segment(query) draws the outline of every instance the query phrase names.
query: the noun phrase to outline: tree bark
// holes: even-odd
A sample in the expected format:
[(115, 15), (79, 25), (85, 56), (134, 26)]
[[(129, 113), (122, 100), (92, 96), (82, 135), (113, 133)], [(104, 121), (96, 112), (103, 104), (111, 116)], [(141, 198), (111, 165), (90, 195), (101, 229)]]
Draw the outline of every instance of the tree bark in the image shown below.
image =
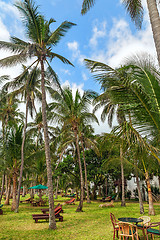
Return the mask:
[(153, 202), (151, 188), (149, 177), (149, 175), (147, 171), (146, 170), (145, 174), (147, 186), (148, 191), (148, 195), (149, 207), (149, 215), (155, 215), (155, 211), (153, 206)]
[(11, 211), (14, 211), (16, 209), (16, 205), (17, 199), (16, 201), (17, 189), (17, 175), (16, 170), (14, 170), (13, 177), (13, 199), (12, 204)]
[(83, 153), (84, 166), (85, 174), (85, 184), (87, 195), (87, 203), (91, 203), (89, 195), (88, 183), (87, 176), (87, 170), (85, 158), (85, 154), (83, 142), (82, 137), (81, 135), (81, 142)]
[(1, 202), (4, 190), (5, 180), (5, 171), (2, 178), (1, 194), (0, 197), (0, 205), (1, 203)]
[(18, 213), (19, 207), (20, 198), (21, 186), (23, 172), (24, 162), (24, 149), (25, 141), (26, 133), (27, 125), (28, 111), (28, 107), (29, 97), (27, 94), (26, 110), (26, 115), (24, 129), (22, 142), (21, 151), (21, 163), (20, 174), (19, 178), (18, 191), (17, 202), (15, 212)]
[(48, 129), (46, 111), (46, 98), (45, 87), (45, 83), (44, 66), (43, 57), (42, 55), (40, 60), (41, 66), (41, 81), (42, 99), (42, 115), (44, 132), (45, 148), (46, 163), (47, 169), (48, 190), (49, 202), (49, 229), (56, 229), (56, 225), (54, 209), (54, 205), (53, 190), (52, 171), (51, 163), (50, 150), (48, 133)]
[(121, 168), (121, 173), (122, 187), (122, 195), (121, 206), (126, 206), (125, 201), (125, 186), (124, 175), (123, 160), (123, 152), (122, 145), (120, 145), (120, 154)]
[(58, 189), (59, 179), (59, 175), (57, 178), (56, 190), (55, 193), (55, 199), (58, 199)]
[(78, 135), (75, 129), (74, 131), (75, 138), (76, 142), (76, 145), (78, 157), (79, 168), (80, 174), (80, 183), (81, 187), (80, 192), (80, 201), (78, 206), (76, 210), (76, 212), (78, 212), (82, 211), (83, 205), (83, 188), (84, 184), (82, 170), (80, 155), (79, 145), (78, 140)]
[(6, 199), (4, 203), (5, 205), (9, 205), (10, 203), (9, 202), (10, 198), (11, 186), (11, 177), (9, 177), (8, 182), (8, 187), (6, 197)]
[(153, 34), (153, 36), (155, 44), (157, 54), (159, 65), (160, 67), (160, 23), (159, 14), (157, 6), (156, 0), (147, 0), (147, 4), (148, 8), (150, 21)]
[(139, 200), (140, 210), (140, 214), (144, 214), (144, 209), (143, 205), (142, 196), (141, 194), (139, 181), (137, 168), (136, 164), (137, 165), (135, 161), (135, 170), (136, 180), (138, 192)]

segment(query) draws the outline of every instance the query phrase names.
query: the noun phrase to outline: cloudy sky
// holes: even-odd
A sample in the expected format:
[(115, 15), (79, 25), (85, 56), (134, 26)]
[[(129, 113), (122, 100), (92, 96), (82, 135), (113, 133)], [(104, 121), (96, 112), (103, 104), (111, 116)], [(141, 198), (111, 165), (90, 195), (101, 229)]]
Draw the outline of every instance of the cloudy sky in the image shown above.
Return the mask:
[[(117, 67), (123, 63), (128, 57), (134, 54), (140, 54), (147, 52), (156, 58), (155, 49), (151, 30), (145, 5), (144, 4), (145, 11), (142, 29), (138, 31), (132, 22), (120, 0), (109, 1), (103, 0), (97, 0), (95, 5), (86, 15), (82, 16), (81, 11), (82, 0), (34, 0), (39, 6), (39, 10), (46, 16), (46, 20), (52, 17), (57, 21), (51, 25), (54, 31), (63, 21), (67, 20), (76, 24), (78, 24), (68, 31), (64, 38), (60, 41), (58, 46), (55, 47), (54, 52), (62, 55), (67, 58), (73, 63), (75, 67), (65, 65), (60, 61), (55, 59), (52, 63), (52, 66), (57, 73), (61, 81), (61, 84), (69, 84), (74, 89), (79, 88), (81, 91), (89, 89), (100, 92), (100, 86), (93, 78), (89, 71), (85, 68), (83, 59), (86, 58), (106, 63), (113, 67)], [(9, 41), (10, 36), (15, 36), (26, 40), (25, 32), (21, 20), (20, 16), (17, 10), (14, 6), (14, 0), (0, 0), (0, 41)], [(21, 71), (21, 66), (17, 66), (11, 69), (0, 69), (0, 75), (8, 74), (14, 77)], [(106, 123), (99, 127), (95, 126), (97, 132), (107, 131), (108, 127)], [(1, 50), (0, 53), (0, 59), (10, 54)]]

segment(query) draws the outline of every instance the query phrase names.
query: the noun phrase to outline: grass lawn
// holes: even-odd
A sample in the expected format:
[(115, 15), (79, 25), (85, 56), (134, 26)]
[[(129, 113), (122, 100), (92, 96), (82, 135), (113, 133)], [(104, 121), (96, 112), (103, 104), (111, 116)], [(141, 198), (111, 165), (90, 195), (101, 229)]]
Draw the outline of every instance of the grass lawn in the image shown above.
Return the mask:
[[(84, 212), (75, 212), (78, 202), (74, 205), (64, 205), (63, 207), (64, 213), (62, 213), (64, 220), (62, 223), (57, 220), (57, 230), (53, 231), (48, 229), (48, 223), (44, 219), (36, 224), (32, 218), (32, 214), (37, 213), (41, 213), (40, 209), (43, 207), (33, 207), (29, 204), (24, 203), (20, 204), (19, 213), (10, 212), (11, 206), (3, 206), (4, 215), (0, 215), (0, 239), (14, 240), (15, 239), (37, 240), (41, 239), (46, 240), (50, 239), (54, 240), (69, 240), (73, 239), (84, 240), (103, 240), (101, 239), (109, 240), (113, 240), (113, 228), (110, 220), (109, 213), (111, 212), (115, 215), (117, 219), (120, 217), (139, 217), (139, 203), (127, 203), (127, 207), (121, 207), (119, 202), (114, 203), (115, 208), (100, 208), (99, 206), (100, 202), (96, 201), (90, 204), (84, 203)], [(160, 221), (160, 206), (157, 202), (155, 205), (156, 216), (151, 217), (151, 221)], [(59, 199), (55, 200), (55, 205), (60, 202), (62, 203), (69, 198), (65, 198), (59, 197)], [(144, 204), (145, 211), (144, 215), (148, 215), (148, 204)], [(139, 231), (141, 237), (143, 232)]]

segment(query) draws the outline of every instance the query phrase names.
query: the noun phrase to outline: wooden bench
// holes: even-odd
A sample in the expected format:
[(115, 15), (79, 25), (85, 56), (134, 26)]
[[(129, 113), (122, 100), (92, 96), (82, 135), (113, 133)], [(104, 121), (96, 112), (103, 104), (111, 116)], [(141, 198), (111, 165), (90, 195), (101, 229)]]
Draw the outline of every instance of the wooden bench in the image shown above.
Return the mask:
[(3, 215), (3, 209), (2, 211), (3, 204), (0, 204), (0, 215)]
[[(33, 214), (32, 216), (35, 221), (35, 223), (38, 223), (38, 220), (44, 220), (42, 219), (48, 220), (49, 218), (49, 214)], [(59, 209), (59, 210), (55, 212), (55, 218), (56, 218), (60, 219), (58, 220), (62, 222), (63, 220), (63, 216), (60, 215), (61, 209)]]

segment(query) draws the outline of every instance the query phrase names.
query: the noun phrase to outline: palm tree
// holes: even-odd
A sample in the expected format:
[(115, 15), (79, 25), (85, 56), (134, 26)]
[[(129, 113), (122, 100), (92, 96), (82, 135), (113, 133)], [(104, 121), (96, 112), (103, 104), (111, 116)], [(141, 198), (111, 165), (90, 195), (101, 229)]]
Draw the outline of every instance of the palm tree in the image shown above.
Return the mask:
[[(157, 53), (159, 65), (160, 65), (160, 26), (159, 17), (160, 17), (158, 9), (158, 2), (155, 0), (146, 0), (147, 3), (150, 20), (151, 25), (152, 29), (153, 35), (154, 40)], [(132, 20), (136, 25), (139, 28), (141, 28), (143, 17), (143, 11), (142, 0), (138, 0), (134, 1), (130, 0), (122, 0), (122, 2), (124, 5)], [(83, 0), (81, 13), (84, 14), (95, 4), (96, 0)]]
[(88, 124), (88, 121), (96, 121), (97, 123), (97, 119), (94, 114), (89, 113), (89, 106), (91, 102), (91, 100), (95, 94), (95, 93), (87, 91), (83, 93), (82, 98), (78, 90), (76, 92), (75, 97), (74, 97), (71, 89), (67, 87), (63, 90), (62, 94), (56, 91), (52, 98), (56, 101), (50, 104), (50, 109), (52, 112), (53, 119), (55, 119), (60, 123), (63, 125), (63, 129), (68, 130), (73, 132), (76, 148), (78, 159), (80, 174), (81, 191), (80, 198), (80, 202), (78, 207), (76, 211), (82, 211), (83, 203), (83, 178), (81, 162), (80, 155), (79, 139), (80, 125), (83, 124)]
[[(148, 61), (140, 61), (136, 63), (133, 61), (129, 64), (118, 69), (114, 69), (104, 64), (88, 60), (87, 60), (87, 66), (94, 72), (100, 71), (100, 73), (95, 75), (96, 79), (100, 82), (103, 89), (108, 90), (106, 95), (110, 97), (105, 99), (106, 103), (108, 103), (108, 99), (112, 99), (112, 103), (121, 103), (121, 107), (125, 114), (129, 122), (125, 121), (121, 129), (121, 136), (123, 135), (127, 141), (132, 141), (133, 144), (138, 143), (160, 161), (158, 154), (156, 154), (154, 149), (144, 140), (140, 134), (147, 135), (147, 139), (150, 134), (150, 139), (156, 138), (159, 139), (160, 127), (160, 89), (159, 82), (160, 74), (156, 68)], [(152, 201), (150, 201), (149, 210), (150, 208), (150, 214), (154, 214), (154, 210), (153, 208)], [(146, 178), (148, 182), (147, 173)], [(107, 111), (104, 112), (106, 115)], [(149, 187), (149, 183), (147, 186)], [(104, 102), (100, 103), (103, 104)]]
[(70, 64), (72, 65), (70, 61), (58, 54), (52, 52), (52, 47), (57, 45), (59, 41), (65, 34), (74, 24), (70, 22), (66, 21), (61, 24), (55, 31), (51, 31), (50, 26), (55, 21), (52, 17), (48, 22), (43, 15), (39, 13), (38, 8), (32, 0), (26, 0), (22, 1), (18, 1), (15, 5), (20, 12), (21, 13), (26, 32), (26, 34), (29, 40), (28, 42), (22, 40), (16, 37), (11, 37), (11, 41), (9, 42), (0, 41), (0, 49), (5, 49), (9, 50), (14, 54), (11, 56), (0, 60), (0, 66), (9, 66), (26, 61), (28, 59), (33, 57), (37, 58), (33, 62), (28, 68), (28, 69), (35, 64), (40, 64), (41, 74), (42, 105), (42, 111), (44, 132), (46, 160), (48, 181), (49, 199), (49, 229), (56, 229), (56, 225), (54, 213), (53, 185), (52, 180), (52, 174), (51, 163), (49, 142), (46, 111), (46, 103), (45, 80), (45, 64), (49, 65), (48, 66), (48, 70), (53, 81), (53, 83), (59, 85), (58, 77), (48, 62), (56, 58), (60, 59), (64, 63)]
[(21, 95), (24, 99), (26, 103), (26, 111), (25, 122), (23, 132), (23, 137), (21, 151), (21, 164), (19, 180), (18, 191), (17, 205), (15, 211), (16, 212), (18, 212), (20, 198), (21, 184), (23, 171), (24, 161), (24, 147), (26, 135), (27, 124), (28, 114), (28, 110), (30, 110), (31, 117), (33, 115), (32, 110), (33, 112), (33, 108), (36, 112), (34, 101), (36, 96), (39, 99), (41, 99), (40, 84), (39, 75), (40, 77), (40, 72), (35, 66), (29, 73), (29, 70), (26, 71), (27, 67), (23, 66), (23, 70), (22, 74), (21, 74), (12, 81), (7, 83), (3, 86), (2, 91), (4, 90), (9, 91), (7, 90), (12, 90), (12, 95), (15, 96)]

